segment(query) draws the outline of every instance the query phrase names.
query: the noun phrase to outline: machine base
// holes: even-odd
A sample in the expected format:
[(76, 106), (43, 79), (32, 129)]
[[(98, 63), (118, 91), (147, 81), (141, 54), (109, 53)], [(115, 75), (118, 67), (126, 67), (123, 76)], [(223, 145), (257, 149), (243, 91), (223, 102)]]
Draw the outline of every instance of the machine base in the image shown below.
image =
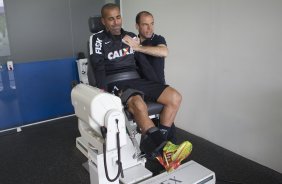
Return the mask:
[(179, 168), (174, 171), (170, 173), (165, 172), (156, 176), (145, 181), (140, 183), (141, 184), (165, 184), (174, 183), (179, 184), (177, 183), (194, 184), (215, 184), (215, 173), (192, 160), (179, 166)]
[[(165, 184), (174, 183), (178, 184), (182, 183), (189, 184), (215, 184), (216, 179), (215, 177), (215, 173), (199, 164), (192, 160), (183, 164), (177, 169), (174, 171), (170, 173), (165, 172), (141, 182), (141, 183), (138, 184)], [(139, 181), (144, 179), (148, 177), (150, 177), (150, 172), (146, 173), (147, 171), (144, 166), (140, 165), (135, 166), (135, 167), (124, 170), (124, 175), (126, 176), (124, 179), (120, 178), (120, 183), (125, 184), (133, 184), (136, 182), (134, 181)], [(87, 145), (86, 141), (81, 137), (76, 138), (76, 147), (87, 157), (88, 152)], [(141, 174), (141, 178), (140, 178), (136, 175)], [(91, 165), (90, 168), (91, 170)]]
[(84, 157), (88, 157), (88, 147), (87, 143), (88, 145), (87, 141), (86, 141), (81, 137), (77, 137), (76, 140), (76, 146), (81, 152), (82, 153), (86, 156)]
[(119, 178), (120, 183), (125, 184), (132, 184), (139, 183), (139, 182), (149, 178), (152, 176), (152, 172), (151, 172), (142, 165), (140, 164), (135, 166), (131, 168), (129, 168), (124, 170), (124, 178)]

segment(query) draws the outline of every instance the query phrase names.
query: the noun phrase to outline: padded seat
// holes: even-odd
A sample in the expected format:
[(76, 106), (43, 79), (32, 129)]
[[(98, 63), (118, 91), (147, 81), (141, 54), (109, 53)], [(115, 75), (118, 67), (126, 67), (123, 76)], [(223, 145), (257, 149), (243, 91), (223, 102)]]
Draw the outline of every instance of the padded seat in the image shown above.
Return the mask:
[[(162, 111), (163, 108), (163, 105), (159, 103), (153, 102), (144, 102), (147, 104), (148, 112), (149, 116), (153, 115), (157, 115), (161, 113), (160, 112)], [(129, 121), (134, 120), (133, 116), (129, 111), (125, 110), (126, 115)]]

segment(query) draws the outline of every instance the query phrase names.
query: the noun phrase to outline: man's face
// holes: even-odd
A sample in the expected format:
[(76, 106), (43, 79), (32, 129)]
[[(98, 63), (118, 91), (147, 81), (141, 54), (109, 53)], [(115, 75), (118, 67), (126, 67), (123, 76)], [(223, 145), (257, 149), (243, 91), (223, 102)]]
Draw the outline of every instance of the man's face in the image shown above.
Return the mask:
[(120, 35), (121, 33), (122, 18), (121, 17), (119, 8), (113, 8), (111, 9), (105, 9), (104, 13), (104, 17), (102, 17), (102, 22), (106, 28), (106, 30), (111, 32), (112, 35)]
[(152, 16), (150, 15), (142, 15), (140, 18), (140, 23), (135, 25), (137, 26), (136, 27), (139, 32), (139, 36), (144, 39), (151, 38), (154, 32), (154, 20)]

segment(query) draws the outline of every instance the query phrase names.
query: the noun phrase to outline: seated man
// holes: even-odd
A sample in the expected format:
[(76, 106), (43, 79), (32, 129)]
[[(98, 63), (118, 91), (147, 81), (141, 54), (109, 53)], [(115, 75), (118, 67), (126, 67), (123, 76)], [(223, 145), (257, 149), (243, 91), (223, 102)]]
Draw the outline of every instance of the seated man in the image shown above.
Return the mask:
[(164, 72), (165, 64), (165, 59), (168, 55), (168, 50), (166, 41), (164, 37), (160, 35), (155, 34), (154, 31), (154, 18), (152, 14), (150, 12), (146, 11), (140, 11), (136, 16), (136, 30), (137, 28), (139, 34), (138, 35), (139, 39), (134, 39), (129, 36), (125, 36), (123, 39), (125, 43), (129, 45), (135, 51), (139, 52), (144, 53), (150, 64), (154, 70), (158, 77), (159, 82), (165, 84), (165, 76)]
[[(187, 141), (181, 144), (179, 147), (167, 141), (167, 135), (178, 111), (181, 101), (181, 95), (174, 89), (166, 85), (138, 77), (136, 62), (132, 48), (122, 42), (122, 38), (126, 35), (133, 37), (137, 37), (133, 33), (124, 31), (121, 27), (122, 23), (122, 20), (119, 7), (115, 4), (111, 3), (104, 5), (101, 11), (102, 18), (101, 19), (106, 29), (92, 35), (89, 42), (90, 54), (90, 63), (93, 68), (96, 80), (97, 87), (116, 94), (120, 95), (123, 102), (129, 111), (133, 116), (142, 133), (145, 137), (143, 142), (140, 145), (148, 157), (157, 157), (163, 164), (167, 170), (171, 170), (177, 167), (181, 161), (187, 157), (191, 150), (191, 144)], [(143, 99), (143, 95), (145, 99), (148, 99), (165, 105), (160, 115), (161, 127), (157, 128), (149, 117), (146, 104)], [(122, 76), (129, 74), (134, 75), (134, 78), (122, 80)], [(165, 159), (160, 156), (163, 150), (168, 150), (168, 156), (164, 155)], [(165, 164), (163, 160), (166, 160)]]
[[(138, 35), (139, 39), (134, 39), (131, 37), (126, 35), (123, 39), (124, 43), (128, 44), (134, 51), (144, 53), (150, 65), (153, 69), (153, 72), (155, 72), (157, 77), (157, 81), (165, 85), (165, 75), (164, 71), (165, 65), (165, 59), (168, 55), (168, 50), (166, 41), (164, 37), (160, 35), (154, 34), (154, 17), (150, 12), (146, 11), (140, 11), (136, 16), (136, 28), (139, 34)], [(175, 131), (175, 127), (174, 122), (168, 135), (168, 140), (174, 143), (176, 142)], [(156, 123), (160, 125), (158, 119), (154, 119)]]

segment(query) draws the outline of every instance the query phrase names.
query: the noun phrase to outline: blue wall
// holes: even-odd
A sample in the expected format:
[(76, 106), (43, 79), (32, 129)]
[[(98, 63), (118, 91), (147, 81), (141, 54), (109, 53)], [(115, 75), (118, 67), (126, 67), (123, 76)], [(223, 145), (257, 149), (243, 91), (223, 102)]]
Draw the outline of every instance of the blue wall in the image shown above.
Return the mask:
[(78, 81), (77, 68), (75, 58), (69, 58), (65, 59), (42, 61), (14, 64), (14, 78), (15, 86), (14, 88), (12, 77), (13, 73), (7, 70), (6, 66), (3, 66), (0, 70), (0, 130), (16, 127), (22, 125), (67, 115), (74, 113), (71, 103), (70, 92), (71, 94), (71, 85), (73, 81)]

